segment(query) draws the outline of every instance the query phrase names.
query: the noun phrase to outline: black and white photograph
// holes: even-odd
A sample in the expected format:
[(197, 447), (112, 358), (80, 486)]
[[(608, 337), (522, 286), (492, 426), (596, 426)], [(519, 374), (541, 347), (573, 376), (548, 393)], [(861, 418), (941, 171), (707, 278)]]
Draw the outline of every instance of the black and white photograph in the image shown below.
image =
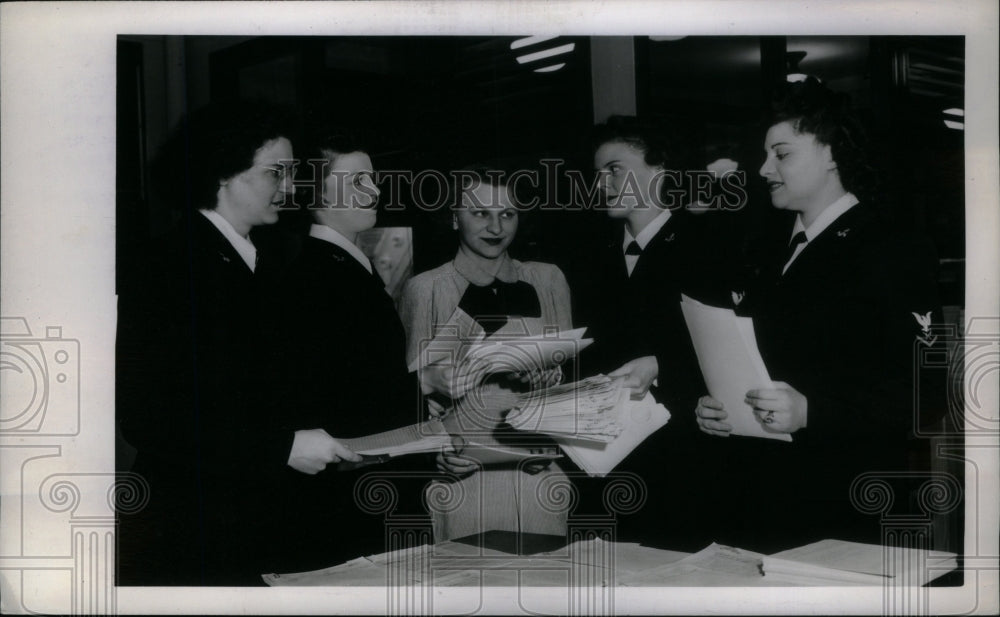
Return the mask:
[[(3, 8), (3, 406), (0, 445), (4, 460), (0, 568), (4, 610), (14, 613), (310, 612), (315, 614), (990, 613), (996, 609), (996, 515), (998, 345), (997, 8), (984, 2), (962, 2), (954, 13), (924, 1), (877, 8), (860, 18), (846, 2), (811, 11), (782, 2), (555, 3), (548, 7), (515, 3), (235, 3), (93, 6), (73, 2)], [(912, 27), (895, 21), (910, 8), (918, 15)]]

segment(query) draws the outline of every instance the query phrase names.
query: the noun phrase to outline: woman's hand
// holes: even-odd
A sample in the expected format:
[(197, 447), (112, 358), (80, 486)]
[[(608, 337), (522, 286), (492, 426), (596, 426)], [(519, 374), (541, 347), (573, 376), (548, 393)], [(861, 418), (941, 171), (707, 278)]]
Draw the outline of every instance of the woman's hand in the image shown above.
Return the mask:
[(776, 387), (772, 388), (751, 390), (747, 392), (745, 402), (753, 407), (755, 418), (762, 423), (765, 429), (772, 432), (793, 433), (807, 426), (807, 398), (785, 382), (774, 382)]
[(445, 395), (452, 399), (459, 399), (470, 390), (481, 383), (485, 376), (488, 367), (487, 363), (477, 363), (478, 365), (473, 367), (463, 364), (458, 367), (450, 364), (440, 365), (431, 365), (424, 368), (420, 371), (420, 378), (422, 389), (425, 393), (437, 392)]
[(431, 418), (435, 418), (440, 419), (445, 417), (452, 408), (445, 408), (442, 404), (431, 398), (426, 398), (428, 414)]
[(631, 399), (636, 400), (644, 398), (649, 388), (658, 375), (658, 363), (655, 356), (644, 356), (628, 362), (618, 369), (608, 374), (611, 378), (625, 376), (624, 387), (632, 389)]
[(329, 463), (344, 461), (359, 462), (363, 458), (349, 449), (322, 429), (312, 429), (295, 431), (294, 439), (287, 464), (297, 471), (310, 475), (314, 475), (324, 470)]
[(698, 424), (701, 430), (705, 433), (722, 437), (728, 437), (733, 429), (725, 420), (728, 416), (722, 403), (710, 396), (706, 395), (701, 397), (695, 410)]
[(443, 448), (436, 458), (436, 465), (439, 471), (446, 473), (453, 474), (461, 478), (467, 477), (479, 469), (480, 465), (477, 461), (460, 456), (465, 444), (464, 438), (458, 436), (454, 436), (450, 447)]

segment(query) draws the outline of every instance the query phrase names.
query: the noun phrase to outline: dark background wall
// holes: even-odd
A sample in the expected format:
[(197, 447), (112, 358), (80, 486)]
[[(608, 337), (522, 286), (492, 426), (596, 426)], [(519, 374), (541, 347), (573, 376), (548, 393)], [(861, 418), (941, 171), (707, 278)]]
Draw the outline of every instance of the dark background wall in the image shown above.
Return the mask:
[[(946, 127), (944, 109), (964, 107), (964, 40), (960, 37), (561, 37), (512, 50), (516, 37), (311, 37), (121, 36), (119, 40), (118, 193), (119, 262), (173, 222), (172, 208), (147, 188), (146, 165), (182, 113), (215, 99), (250, 95), (328, 115), (348, 126), (361, 127), (374, 139), (373, 158), (377, 169), (448, 171), (477, 160), (513, 168), (538, 169), (540, 158), (565, 159), (567, 168), (591, 174), (589, 137), (593, 124), (611, 113), (634, 113), (663, 119), (683, 136), (693, 169), (724, 156), (735, 159), (748, 174), (750, 194), (740, 225), (765, 225), (772, 209), (755, 172), (762, 163), (760, 114), (776, 84), (792, 71), (816, 75), (835, 89), (848, 93), (869, 127), (897, 217), (933, 237), (942, 259), (942, 287), (947, 305), (961, 306), (964, 292), (964, 131)], [(570, 244), (602, 223), (603, 214), (591, 211), (560, 211), (557, 207), (528, 215), (514, 251), (519, 257), (564, 262)], [(433, 267), (450, 256), (455, 242), (441, 219), (415, 206), (422, 196), (403, 190), (380, 216), (380, 225), (414, 226), (416, 271)], [(572, 52), (521, 64), (520, 55), (572, 44)], [(536, 71), (559, 64), (557, 70)]]

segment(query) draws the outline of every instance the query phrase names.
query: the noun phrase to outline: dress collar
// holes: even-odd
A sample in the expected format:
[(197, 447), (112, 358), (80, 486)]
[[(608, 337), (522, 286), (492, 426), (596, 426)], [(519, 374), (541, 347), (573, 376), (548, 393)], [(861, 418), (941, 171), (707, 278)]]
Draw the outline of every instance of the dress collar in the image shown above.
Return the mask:
[(496, 279), (506, 283), (517, 283), (518, 279), (517, 270), (512, 259), (505, 253), (501, 259), (500, 266), (495, 277), (486, 271), (472, 258), (459, 249), (453, 262), (456, 271), (473, 285), (486, 286), (490, 284)]

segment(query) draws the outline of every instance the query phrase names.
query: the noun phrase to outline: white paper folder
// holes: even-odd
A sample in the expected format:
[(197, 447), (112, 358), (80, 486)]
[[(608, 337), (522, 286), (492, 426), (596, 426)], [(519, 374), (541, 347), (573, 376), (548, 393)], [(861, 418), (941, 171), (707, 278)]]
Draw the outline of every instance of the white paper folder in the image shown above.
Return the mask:
[(708, 306), (682, 294), (681, 308), (687, 324), (702, 373), (711, 396), (723, 403), (728, 415), (726, 420), (733, 428), (732, 434), (788, 441), (792, 441), (791, 434), (768, 431), (754, 416), (752, 407), (744, 402), (748, 390), (774, 387), (760, 354), (756, 341), (751, 318), (737, 317), (732, 310)]

